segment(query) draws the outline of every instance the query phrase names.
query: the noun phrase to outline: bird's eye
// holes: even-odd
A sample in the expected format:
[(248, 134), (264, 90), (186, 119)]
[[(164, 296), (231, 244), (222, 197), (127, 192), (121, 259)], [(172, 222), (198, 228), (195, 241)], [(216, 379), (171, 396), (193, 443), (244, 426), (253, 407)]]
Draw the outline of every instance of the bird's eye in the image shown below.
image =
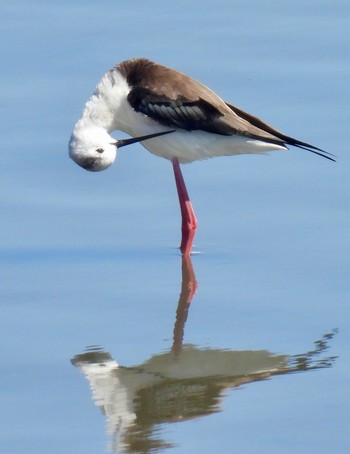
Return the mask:
[(104, 151), (104, 149), (102, 148), (98, 148), (97, 147), (96, 152), (101, 153), (105, 152)]

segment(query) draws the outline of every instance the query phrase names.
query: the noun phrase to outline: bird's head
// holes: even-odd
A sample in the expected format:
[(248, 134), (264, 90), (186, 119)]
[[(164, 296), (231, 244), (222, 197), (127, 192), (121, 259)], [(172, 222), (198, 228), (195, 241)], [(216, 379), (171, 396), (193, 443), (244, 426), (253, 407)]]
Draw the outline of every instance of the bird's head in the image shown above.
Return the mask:
[(97, 127), (80, 128), (76, 127), (71, 135), (69, 143), (69, 155), (75, 163), (87, 170), (94, 172), (104, 170), (110, 166), (115, 161), (117, 149), (116, 142), (107, 132), (105, 129)]
[(94, 172), (105, 170), (115, 161), (118, 148), (172, 132), (173, 130), (156, 133), (128, 139), (116, 140), (108, 134), (104, 128), (97, 127), (81, 128), (76, 127), (71, 135), (69, 143), (69, 155), (73, 160), (77, 164), (86, 170)]

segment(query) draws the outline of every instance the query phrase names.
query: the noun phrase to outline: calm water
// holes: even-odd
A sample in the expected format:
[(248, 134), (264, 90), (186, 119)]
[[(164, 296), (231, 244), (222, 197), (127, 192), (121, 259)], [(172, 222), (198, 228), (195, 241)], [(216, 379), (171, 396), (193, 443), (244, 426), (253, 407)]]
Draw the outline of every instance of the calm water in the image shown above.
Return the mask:
[[(2, 128), (0, 253), (1, 291), (1, 453), (201, 452), (205, 453), (348, 452), (350, 448), (349, 343), (350, 339), (349, 278), (349, 154), (344, 142), (349, 120), (349, 47), (350, 5), (346, 1), (274, 2), (183, 2), (77, 1), (49, 2), (28, 0), (8, 2), (2, 9), (1, 121)], [(73, 125), (102, 74), (120, 60), (135, 56), (146, 56), (183, 71), (209, 85), (229, 101), (265, 119), (279, 129), (338, 155), (335, 164), (298, 149), (269, 155), (222, 158), (193, 164), (182, 169), (200, 223), (196, 239), (196, 252), (191, 261), (183, 262), (177, 249), (180, 233), (179, 211), (171, 164), (149, 154), (139, 144), (121, 151), (116, 165), (107, 172), (89, 175), (67, 158), (67, 142)]]

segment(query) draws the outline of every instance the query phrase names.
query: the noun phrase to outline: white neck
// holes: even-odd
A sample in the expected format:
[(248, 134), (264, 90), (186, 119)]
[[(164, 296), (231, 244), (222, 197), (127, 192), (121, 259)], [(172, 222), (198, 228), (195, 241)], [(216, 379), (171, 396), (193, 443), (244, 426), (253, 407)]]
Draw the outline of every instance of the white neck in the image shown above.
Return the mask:
[(97, 86), (95, 91), (85, 106), (82, 116), (75, 126), (76, 129), (82, 129), (89, 128), (93, 126), (103, 128), (109, 133), (117, 129), (121, 129), (120, 121), (121, 113), (123, 109), (123, 105), (126, 101), (126, 97), (130, 90), (130, 88), (125, 80), (118, 71), (113, 70), (106, 73)]

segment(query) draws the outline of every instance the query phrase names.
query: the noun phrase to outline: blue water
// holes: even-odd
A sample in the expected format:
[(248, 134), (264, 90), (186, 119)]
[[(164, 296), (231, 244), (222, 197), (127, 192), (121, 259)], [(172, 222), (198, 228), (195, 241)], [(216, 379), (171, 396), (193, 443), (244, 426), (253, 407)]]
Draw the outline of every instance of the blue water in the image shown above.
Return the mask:
[[(349, 3), (341, 0), (300, 3), (289, 1), (185, 2), (75, 1), (52, 2), (21, 0), (4, 4), (0, 19), (3, 38), (0, 43), (3, 65), (0, 74), (2, 140), (0, 250), (2, 342), (0, 392), (1, 412), (0, 451), (8, 453), (69, 453), (138, 452), (341, 453), (349, 451), (350, 396), (348, 391), (350, 324), (349, 293), (349, 155), (346, 144), (348, 121), (350, 62)], [(223, 98), (260, 117), (282, 131), (337, 155), (336, 164), (301, 150), (271, 153), (269, 157), (251, 156), (219, 158), (182, 167), (199, 223), (192, 260), (192, 280), (183, 275), (179, 252), (180, 218), (171, 165), (137, 145), (120, 150), (116, 165), (106, 172), (91, 174), (77, 167), (67, 156), (67, 144), (72, 127), (102, 74), (118, 61), (142, 55), (190, 74), (218, 92)], [(186, 283), (194, 286), (194, 278), (199, 286), (189, 307), (186, 303)]]

